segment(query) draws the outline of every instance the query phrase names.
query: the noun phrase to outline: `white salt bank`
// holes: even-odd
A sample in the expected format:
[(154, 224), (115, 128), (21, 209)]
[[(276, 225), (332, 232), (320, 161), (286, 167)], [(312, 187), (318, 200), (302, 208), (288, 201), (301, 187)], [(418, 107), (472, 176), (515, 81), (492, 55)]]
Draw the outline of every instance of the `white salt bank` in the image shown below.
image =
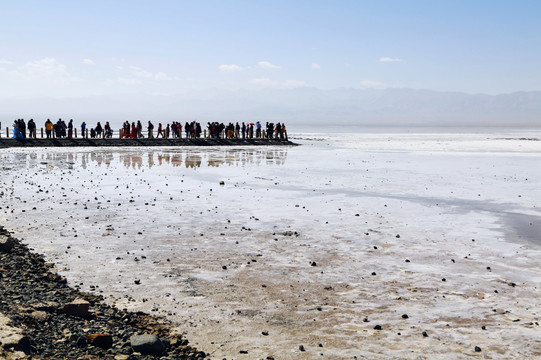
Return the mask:
[(100, 294), (119, 307), (159, 314), (174, 322), (195, 346), (217, 359), (318, 359), (390, 358), (397, 359), (535, 358), (541, 356), (541, 165), (541, 132), (505, 132), (471, 134), (433, 133), (398, 133), (306, 134), (295, 136), (300, 147), (104, 149), (10, 149), (0, 151), (0, 223), (49, 259), (74, 287)]

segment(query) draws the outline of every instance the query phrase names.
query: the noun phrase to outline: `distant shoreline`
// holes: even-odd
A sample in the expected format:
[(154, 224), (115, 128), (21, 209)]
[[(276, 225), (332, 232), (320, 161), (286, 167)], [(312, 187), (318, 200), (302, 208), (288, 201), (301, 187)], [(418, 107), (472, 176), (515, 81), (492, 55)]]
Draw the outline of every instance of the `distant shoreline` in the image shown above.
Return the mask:
[(23, 139), (0, 138), (0, 148), (11, 148), (18, 147), (22, 148), (29, 147), (167, 147), (208, 146), (294, 146), (299, 145), (288, 140), (270, 139), (216, 139), (202, 138), (196, 139), (160, 138), (146, 139), (148, 138), (130, 139), (102, 139), (94, 138), (84, 139), (80, 138), (68, 139), (33, 139), (29, 138)]

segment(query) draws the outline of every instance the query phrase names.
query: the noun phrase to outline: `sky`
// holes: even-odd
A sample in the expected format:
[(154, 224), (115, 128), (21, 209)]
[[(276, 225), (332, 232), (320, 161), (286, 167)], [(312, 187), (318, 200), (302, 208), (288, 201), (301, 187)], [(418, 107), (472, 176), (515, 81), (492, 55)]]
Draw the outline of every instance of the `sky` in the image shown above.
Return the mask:
[(282, 89), (309, 87), (320, 89), (355, 88), (406, 88), (471, 93), (499, 94), (541, 90), (541, 1), (464, 0), (440, 1), (301, 0), (295, 1), (270, 0), (186, 1), (181, 0), (125, 1), (58, 1), (0, 0), (0, 99), (43, 97), (61, 98), (143, 93), (168, 96), (219, 89), (235, 90)]

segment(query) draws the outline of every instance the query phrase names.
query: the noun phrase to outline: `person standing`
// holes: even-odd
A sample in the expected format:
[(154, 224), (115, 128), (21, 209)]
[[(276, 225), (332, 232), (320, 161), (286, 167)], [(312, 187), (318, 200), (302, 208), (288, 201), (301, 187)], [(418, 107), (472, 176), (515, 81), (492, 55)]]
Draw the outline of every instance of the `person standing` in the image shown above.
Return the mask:
[(101, 138), (102, 134), (102, 131), (103, 129), (100, 122), (98, 122), (96, 128), (95, 127), (96, 134), (98, 138)]
[(86, 134), (86, 123), (83, 121), (81, 125), (81, 134), (82, 138), (86, 138), (87, 137)]
[(257, 121), (256, 124), (256, 138), (261, 138), (261, 125), (259, 121)]
[(136, 138), (137, 136), (137, 130), (135, 122), (132, 122), (131, 127), (130, 138)]
[(35, 123), (33, 119), (31, 119), (28, 121), (27, 128), (28, 126), (29, 136), (31, 138), (36, 138), (36, 127)]
[(73, 119), (70, 119), (70, 120), (67, 127), (68, 127), (68, 139), (72, 139), (73, 133)]
[(112, 131), (109, 122), (107, 121), (104, 126), (105, 137), (107, 138), (111, 138), (112, 136)]
[(139, 138), (143, 138), (142, 131), (143, 128), (141, 123), (139, 119), (137, 122), (136, 128), (137, 130), (137, 136), (135, 137)]
[(148, 125), (147, 127), (148, 133), (148, 137), (149, 139), (153, 138), (153, 131), (154, 125), (150, 122), (152, 121), (148, 121)]
[(53, 123), (49, 120), (51, 119), (47, 119), (47, 121), (45, 123), (46, 136), (49, 140), (51, 138), (52, 134), (53, 127)]
[(26, 138), (26, 124), (24, 120), (25, 119), (20, 119), (18, 126), (19, 131), (23, 139)]

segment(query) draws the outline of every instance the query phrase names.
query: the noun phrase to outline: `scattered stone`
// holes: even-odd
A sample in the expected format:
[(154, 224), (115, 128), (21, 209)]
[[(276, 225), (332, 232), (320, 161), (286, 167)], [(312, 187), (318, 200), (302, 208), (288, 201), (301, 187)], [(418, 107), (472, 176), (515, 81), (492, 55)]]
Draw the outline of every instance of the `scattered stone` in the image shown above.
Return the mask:
[(267, 336), (269, 335), (269, 332), (267, 331), (262, 331), (262, 335)]
[(164, 345), (157, 335), (146, 334), (144, 335), (134, 335), (130, 337), (130, 343), (133, 350), (142, 354), (149, 355), (158, 355), (162, 354), (165, 349)]
[(0, 346), (5, 349), (12, 349), (17, 347), (24, 342), (26, 338), (23, 334), (23, 330), (21, 329), (9, 326), (10, 320), (9, 318), (0, 313)]
[(374, 325), (374, 330), (382, 330), (382, 329), (381, 325), (376, 325), (375, 327)]
[(33, 311), (33, 312), (29, 314), (29, 317), (39, 322), (43, 322), (47, 320), (48, 316), (47, 312), (43, 311)]
[(248, 351), (246, 350), (240, 350), (239, 353), (242, 354), (248, 354)]
[(109, 334), (88, 334), (86, 338), (87, 344), (91, 345), (106, 349), (111, 348), (113, 343), (113, 339), (111, 335)]
[(403, 314), (402, 317), (404, 319), (408, 319), (409, 317), (407, 314)]
[(475, 345), (474, 351), (477, 352), (481, 352), (482, 350), (480, 347), (476, 346)]
[(306, 351), (303, 345), (300, 345), (299, 348), (300, 351), (302, 352)]
[(316, 265), (317, 267), (317, 263), (314, 261), (312, 261), (311, 264), (311, 266), (315, 267)]
[(90, 303), (83, 299), (79, 298), (69, 303), (64, 305), (63, 310), (65, 314), (74, 316), (83, 317), (87, 316), (90, 305)]
[(422, 333), (423, 337), (428, 337), (428, 335), (426, 331), (423, 331)]

